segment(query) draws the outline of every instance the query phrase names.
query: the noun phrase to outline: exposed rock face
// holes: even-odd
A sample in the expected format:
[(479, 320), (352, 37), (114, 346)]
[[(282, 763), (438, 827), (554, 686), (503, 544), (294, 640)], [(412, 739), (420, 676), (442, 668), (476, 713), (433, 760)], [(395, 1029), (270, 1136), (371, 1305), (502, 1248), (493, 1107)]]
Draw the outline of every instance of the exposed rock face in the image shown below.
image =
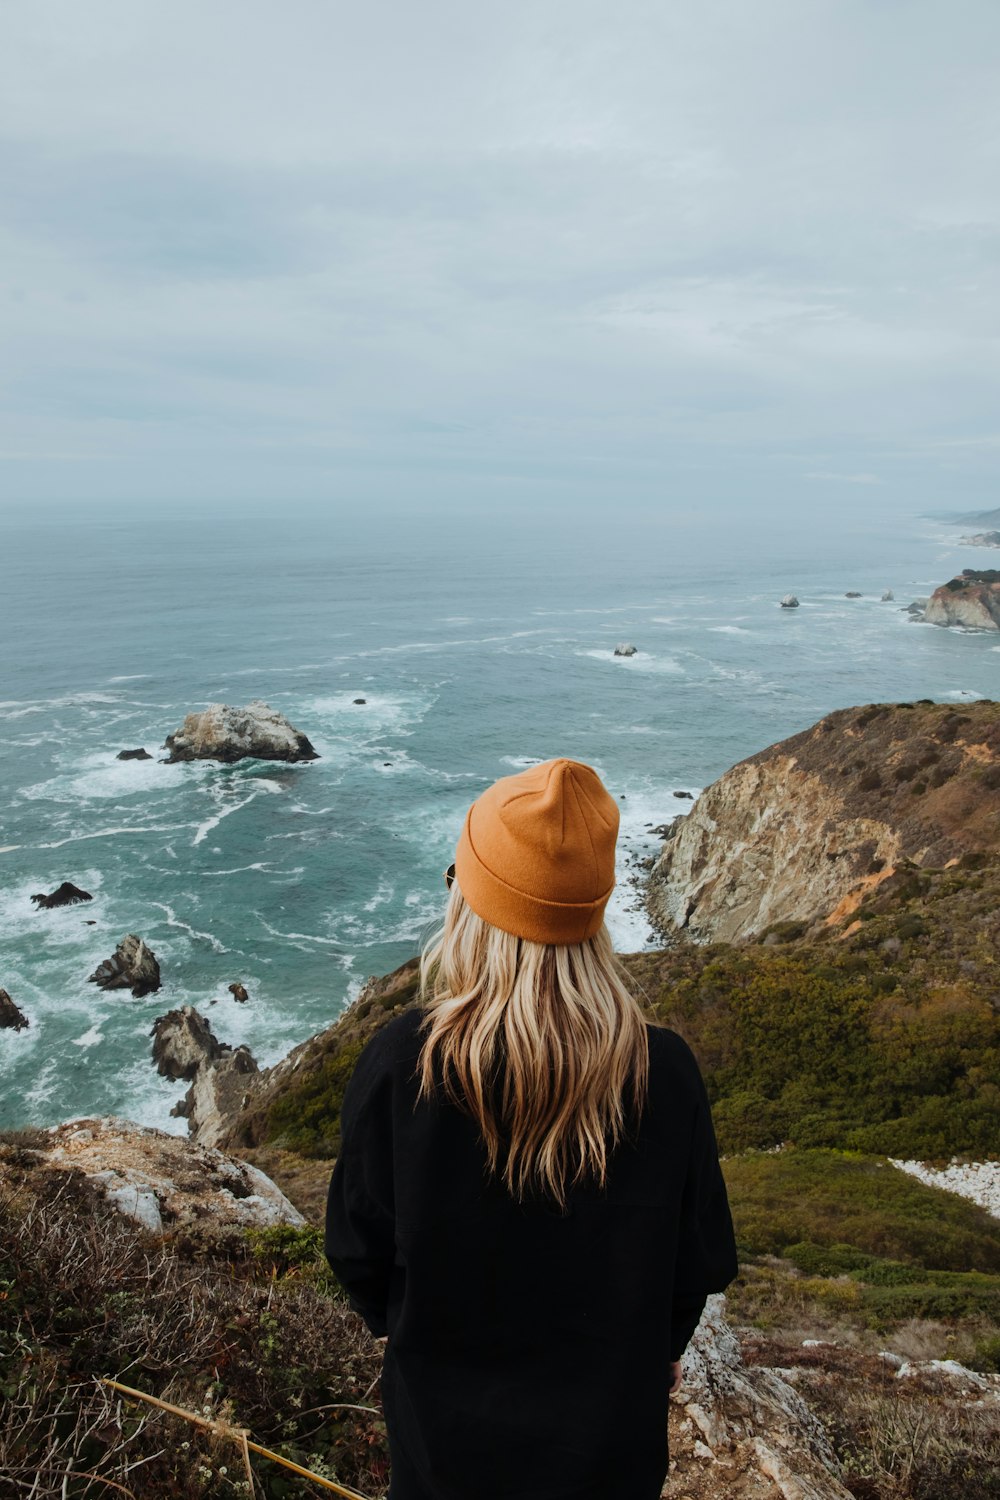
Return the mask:
[(19, 1031), (27, 1027), (29, 1022), (6, 990), (0, 987), (0, 1029), (11, 1029)]
[(248, 1078), (259, 1073), (258, 1065), (246, 1046), (231, 1047), (217, 1040), (207, 1022), (192, 1006), (184, 1006), (157, 1019), (152, 1030), (154, 1039), (152, 1055), (161, 1076), (189, 1081), (191, 1086), (184, 1098), (171, 1112), (176, 1116), (188, 1119), (191, 1136), (203, 1145), (214, 1146), (219, 1142), (229, 1122), (248, 1102)]
[(31, 901), (41, 908), (51, 908), (93, 900), (91, 894), (77, 887), (70, 882), (64, 881), (56, 890), (49, 894), (36, 894), (31, 897)]
[(784, 596), (780, 602), (782, 608), (795, 608), (800, 607), (800, 602), (794, 594), (789, 593)]
[(710, 1493), (739, 1496), (755, 1493), (772, 1493), (761, 1484), (769, 1479), (785, 1500), (852, 1500), (821, 1422), (784, 1376), (784, 1371), (744, 1362), (737, 1337), (725, 1318), (725, 1296), (717, 1293), (708, 1298), (702, 1319), (682, 1359), (683, 1384), (670, 1402), (671, 1492), (706, 1493), (697, 1482), (708, 1464), (713, 1464), (721, 1487)]
[(282, 1223), (301, 1225), (304, 1219), (275, 1185), (260, 1169), (161, 1131), (114, 1116), (73, 1120), (49, 1130), (52, 1145), (36, 1154), (52, 1169), (76, 1168), (83, 1172), (115, 1207), (153, 1232), (199, 1225), (208, 1216), (221, 1225), (260, 1226)]
[(202, 711), (189, 714), (181, 727), (166, 738), (165, 747), (169, 752), (167, 763), (200, 759), (211, 759), (229, 763), (248, 758), (294, 762), (319, 759), (318, 754), (306, 736), (295, 728), (279, 713), (260, 700), (253, 700), (244, 709), (216, 703)]
[(161, 984), (160, 969), (154, 954), (138, 936), (129, 933), (119, 944), (113, 957), (103, 961), (89, 978), (89, 982), (95, 982), (103, 989), (113, 990), (129, 988), (136, 999), (159, 990)]
[(118, 753), (116, 758), (121, 761), (144, 760), (151, 760), (153, 757), (142, 747), (129, 750), (123, 750)]
[(697, 941), (740, 941), (785, 920), (837, 923), (859, 904), (865, 892), (893, 874), (901, 862), (939, 867), (970, 852), (1000, 849), (1000, 705), (982, 701), (964, 705), (962, 714), (943, 704), (883, 705), (837, 711), (802, 733), (743, 760), (702, 793), (659, 857), (651, 874), (648, 897), (651, 914), (667, 935)]
[(923, 619), (929, 623), (947, 626), (960, 626), (967, 629), (1000, 630), (1000, 572), (993, 570), (978, 571), (968, 569), (934, 591), (925, 609)]
[(627, 642), (619, 642), (614, 649), (614, 655), (617, 657), (631, 657), (637, 654), (637, 649), (634, 644)]

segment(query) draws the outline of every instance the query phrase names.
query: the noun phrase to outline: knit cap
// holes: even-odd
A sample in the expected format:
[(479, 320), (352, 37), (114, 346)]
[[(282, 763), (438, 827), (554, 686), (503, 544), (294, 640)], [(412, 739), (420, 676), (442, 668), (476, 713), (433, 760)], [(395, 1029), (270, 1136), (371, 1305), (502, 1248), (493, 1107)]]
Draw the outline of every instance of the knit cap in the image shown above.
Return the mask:
[(514, 776), (502, 778), (486, 790), (469, 809), (456, 851), (455, 873), (463, 897), (477, 915), (502, 930), (539, 943), (565, 945), (581, 943), (598, 933), (614, 885), (615, 847), (619, 823), (619, 809), (594, 770), (583, 763), (563, 758), (537, 764)]

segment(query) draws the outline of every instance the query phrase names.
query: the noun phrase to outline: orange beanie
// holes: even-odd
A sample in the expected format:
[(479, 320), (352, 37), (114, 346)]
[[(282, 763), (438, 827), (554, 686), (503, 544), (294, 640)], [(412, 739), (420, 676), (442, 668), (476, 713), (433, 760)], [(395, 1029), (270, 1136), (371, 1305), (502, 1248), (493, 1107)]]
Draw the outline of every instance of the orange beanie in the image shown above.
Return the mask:
[(594, 770), (578, 761), (556, 759), (531, 767), (488, 788), (469, 809), (456, 852), (455, 877), (464, 899), (478, 916), (502, 930), (536, 942), (563, 945), (581, 943), (598, 933), (614, 885), (615, 849), (620, 811)]

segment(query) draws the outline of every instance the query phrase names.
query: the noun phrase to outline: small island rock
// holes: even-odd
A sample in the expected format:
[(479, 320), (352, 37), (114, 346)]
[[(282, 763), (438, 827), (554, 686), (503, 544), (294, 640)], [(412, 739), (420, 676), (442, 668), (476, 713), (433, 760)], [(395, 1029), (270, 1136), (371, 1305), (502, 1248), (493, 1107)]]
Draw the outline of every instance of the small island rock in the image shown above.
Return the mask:
[(249, 999), (248, 993), (244, 985), (240, 982), (233, 982), (227, 988), (237, 1002), (246, 1003)]
[(155, 956), (142, 939), (130, 933), (119, 944), (113, 957), (103, 961), (89, 978), (89, 982), (96, 982), (103, 990), (130, 989), (134, 998), (140, 998), (159, 989), (161, 985), (160, 968)]
[(364, 705), (368, 702), (364, 697), (359, 697), (352, 700), (354, 705)]
[(781, 600), (779, 605), (783, 608), (788, 609), (800, 607), (800, 602), (794, 594), (788, 593)]
[(167, 736), (164, 747), (169, 751), (167, 763), (204, 759), (211, 759), (231, 763), (247, 758), (293, 762), (316, 760), (319, 756), (306, 735), (295, 729), (285, 717), (260, 700), (254, 700), (243, 708), (217, 703), (209, 705), (205, 710), (188, 714), (180, 728)]
[(634, 644), (627, 642), (619, 642), (614, 649), (614, 655), (617, 657), (631, 657), (637, 654), (637, 649)]
[(77, 887), (70, 882), (64, 881), (56, 890), (49, 894), (34, 894), (30, 900), (40, 908), (51, 908), (93, 900), (91, 894)]
[(26, 1028), (30, 1023), (5, 989), (0, 988), (0, 1029), (10, 1028), (16, 1031)]
[(894, 600), (894, 593), (891, 588), (884, 591), (881, 597), (881, 602), (890, 602)]
[(852, 590), (845, 593), (844, 597), (849, 598), (859, 598), (863, 597), (861, 592)]
[(148, 760), (153, 759), (152, 755), (142, 747), (133, 749), (119, 751), (116, 758), (121, 761)]

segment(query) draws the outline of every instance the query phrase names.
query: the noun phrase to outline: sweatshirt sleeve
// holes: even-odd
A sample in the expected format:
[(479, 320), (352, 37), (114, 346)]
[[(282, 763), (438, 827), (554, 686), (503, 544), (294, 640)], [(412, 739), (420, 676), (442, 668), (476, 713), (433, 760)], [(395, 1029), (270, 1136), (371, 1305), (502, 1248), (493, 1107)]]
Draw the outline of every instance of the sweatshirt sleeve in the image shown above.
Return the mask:
[(324, 1248), (327, 1260), (347, 1294), (350, 1305), (361, 1315), (372, 1334), (379, 1338), (387, 1334), (387, 1302), (395, 1255), (395, 1221), (393, 1179), (391, 1073), (380, 1073), (362, 1056), (345, 1092), (341, 1113), (341, 1150), (332, 1174), (327, 1199)]
[(682, 1196), (678, 1244), (673, 1287), (670, 1350), (670, 1360), (679, 1360), (699, 1321), (709, 1293), (723, 1291), (737, 1275), (739, 1268), (732, 1219), (705, 1085), (692, 1052), (691, 1056), (696, 1103), (688, 1168)]

